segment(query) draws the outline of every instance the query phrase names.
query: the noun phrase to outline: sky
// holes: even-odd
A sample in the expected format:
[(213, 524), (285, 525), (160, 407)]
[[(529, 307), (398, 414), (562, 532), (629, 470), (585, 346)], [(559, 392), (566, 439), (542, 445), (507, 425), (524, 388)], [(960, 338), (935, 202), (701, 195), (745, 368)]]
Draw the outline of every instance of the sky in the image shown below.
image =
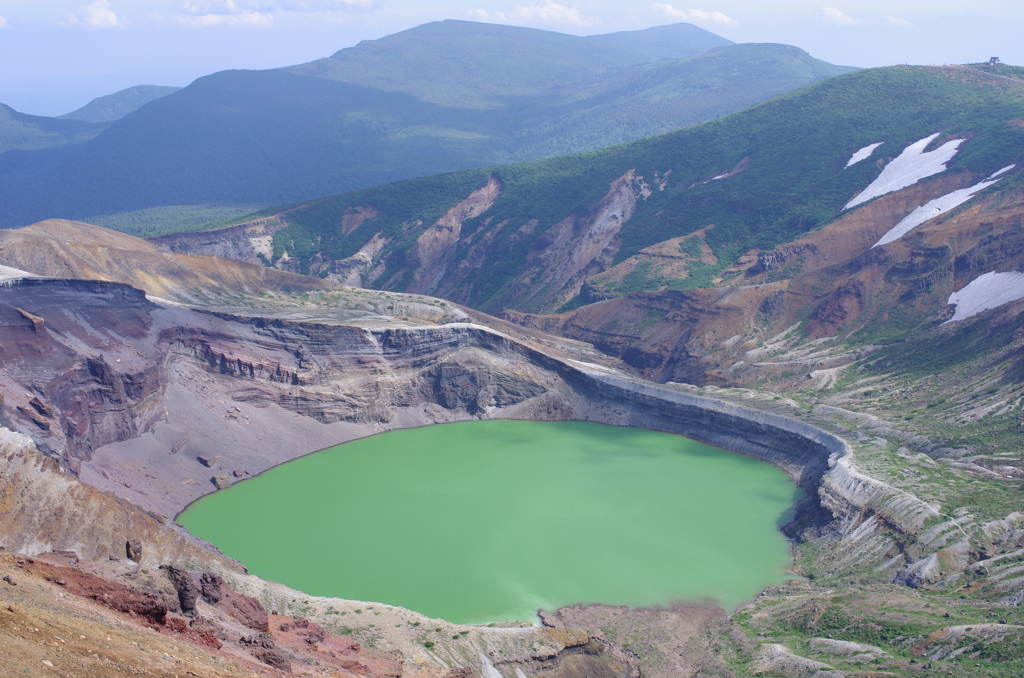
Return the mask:
[(978, 62), (997, 55), (1006, 63), (1024, 65), (1024, 0), (675, 0), (668, 2), (589, 0), (562, 2), (552, 0), (181, 0), (0, 0), (0, 102), (27, 114), (56, 115), (72, 111), (94, 98), (138, 84), (185, 86), (197, 77), (225, 69), (267, 69), (312, 61), (353, 45), (436, 20), (455, 19), (519, 25), (579, 35), (642, 29), (667, 23), (690, 22), (736, 42), (772, 42), (796, 45), (813, 56), (837, 64), (866, 67), (900, 64), (940, 64)]

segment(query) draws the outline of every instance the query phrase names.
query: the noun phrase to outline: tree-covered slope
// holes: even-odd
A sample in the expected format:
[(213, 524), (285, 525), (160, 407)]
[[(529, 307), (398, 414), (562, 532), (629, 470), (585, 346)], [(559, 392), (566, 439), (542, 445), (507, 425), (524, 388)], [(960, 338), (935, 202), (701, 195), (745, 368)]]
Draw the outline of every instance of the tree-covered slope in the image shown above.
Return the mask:
[[(696, 234), (698, 240), (676, 249), (697, 248), (687, 271), (670, 280), (653, 280), (641, 270), (629, 282), (635, 289), (704, 287), (745, 253), (772, 248), (837, 219), (847, 202), (876, 179), (885, 164), (912, 143), (937, 133), (933, 147), (958, 137), (965, 140), (944, 172), (984, 175), (1016, 161), (1024, 150), (1024, 128), (1015, 122), (1024, 117), (1024, 91), (1020, 85), (967, 68), (893, 68), (859, 71), (814, 84), (713, 122), (595, 152), (406, 181), (314, 201), (281, 214), (272, 257), (281, 266), (322, 274), (348, 274), (362, 261), (361, 281), (368, 286), (431, 293), (493, 312), (508, 308), (547, 313), (574, 299), (590, 278), (653, 245)], [(856, 150), (881, 143), (868, 160), (845, 166)]]
[[(93, 141), (56, 155), (0, 154), (0, 177), (9, 188), (0, 199), (0, 226), (19, 226), (52, 216), (85, 218), (159, 206), (280, 202), (305, 199), (407, 178), (604, 147), (716, 117), (801, 85), (848, 70), (816, 60), (799, 49), (775, 45), (735, 45), (686, 24), (660, 27), (643, 50), (645, 31), (583, 38), (525, 28), (445, 21), (363, 43), (308, 65), (268, 71), (226, 71), (199, 79), (185, 89), (152, 102), (121, 119)], [(678, 54), (702, 50), (716, 42), (720, 45), (700, 55), (679, 58)]]
[(41, 116), (35, 116), (18, 112), (8, 106), (0, 104), (0, 154), (10, 151), (32, 151), (55, 148), (89, 140), (95, 137), (106, 128), (107, 124), (76, 120), (65, 120)]
[(90, 122), (113, 122), (136, 110), (149, 102), (176, 92), (181, 88), (177, 87), (150, 85), (139, 85), (122, 90), (109, 95), (97, 97), (84, 106), (76, 110), (58, 117), (62, 119), (79, 120)]
[(810, 57), (806, 52), (790, 45), (750, 43), (716, 48), (688, 59), (662, 60), (604, 72), (560, 91), (551, 91), (522, 107), (509, 149), (508, 161), (522, 161), (606, 147), (704, 122), (745, 108), (765, 99), (838, 74), (847, 70)]
[(294, 74), (331, 79), (380, 90), (403, 92), (428, 102), (451, 107), (488, 109), (505, 108), (511, 98), (539, 95), (571, 85), (581, 78), (611, 69), (659, 60), (684, 58), (734, 43), (690, 24), (677, 24), (644, 30), (583, 37), (530, 28), (452, 20), (429, 23), (375, 40), (362, 42), (324, 59), (286, 69)]

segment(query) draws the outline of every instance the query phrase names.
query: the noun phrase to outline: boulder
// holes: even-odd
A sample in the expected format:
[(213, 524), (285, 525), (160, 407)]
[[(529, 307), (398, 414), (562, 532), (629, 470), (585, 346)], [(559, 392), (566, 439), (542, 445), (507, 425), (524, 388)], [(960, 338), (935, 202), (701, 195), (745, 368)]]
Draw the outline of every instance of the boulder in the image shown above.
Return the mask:
[(164, 570), (177, 592), (180, 610), (183, 615), (192, 616), (196, 614), (196, 601), (198, 596), (198, 592), (192, 578), (188, 572), (169, 565), (161, 565), (161, 569)]
[(752, 675), (776, 676), (782, 678), (845, 678), (845, 674), (832, 668), (831, 666), (793, 654), (785, 646), (777, 644), (767, 644), (761, 648), (756, 660), (750, 666)]

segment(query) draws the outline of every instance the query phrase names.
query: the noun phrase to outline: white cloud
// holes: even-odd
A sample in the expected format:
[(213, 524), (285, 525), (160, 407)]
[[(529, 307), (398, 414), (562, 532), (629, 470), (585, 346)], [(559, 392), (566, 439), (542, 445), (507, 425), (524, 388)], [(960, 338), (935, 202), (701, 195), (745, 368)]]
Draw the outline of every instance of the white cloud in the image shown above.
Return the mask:
[(699, 9), (692, 9), (686, 10), (674, 8), (671, 4), (653, 3), (652, 8), (667, 18), (676, 21), (699, 22), (706, 22), (727, 25), (737, 25), (737, 21), (726, 15), (717, 11), (707, 11)]
[(266, 12), (274, 9), (274, 3), (260, 0), (183, 0), (178, 4), (181, 11), (190, 14), (199, 16), (210, 15), (227, 15)]
[(468, 18), (495, 23), (512, 23), (516, 22), (581, 26), (593, 26), (600, 23), (600, 19), (581, 14), (578, 9), (573, 6), (546, 0), (533, 5), (517, 5), (509, 12), (489, 12), (483, 9), (474, 9), (468, 10), (463, 14)]
[(463, 14), (468, 18), (474, 19), (485, 22), (507, 23), (508, 20), (504, 13), (500, 12), (490, 13), (483, 9), (470, 9)]
[(548, 0), (532, 5), (518, 5), (508, 14), (512, 19), (538, 23), (583, 26), (592, 26), (600, 22), (597, 18), (582, 15), (576, 7)]
[(283, 11), (302, 12), (333, 12), (337, 11), (354, 12), (370, 11), (377, 8), (381, 4), (381, 0), (279, 0), (277, 4)]
[(112, 9), (109, 0), (95, 0), (77, 12), (68, 15), (62, 25), (74, 27), (80, 27), (94, 30), (121, 27), (123, 24)]
[(7, 23), (7, 19), (5, 17), (1, 16), (0, 17), (0, 28), (1, 28), (5, 27)]
[(370, 11), (379, 6), (381, 0), (179, 0), (177, 22), (181, 25), (189, 27), (255, 27), (268, 28), (274, 25), (274, 13), (279, 11), (290, 12), (305, 12)]
[(258, 0), (183, 0), (178, 6), (183, 14), (178, 16), (177, 21), (181, 26), (198, 28), (217, 27), (245, 27), (268, 28), (274, 25), (274, 18), (269, 12), (275, 8), (271, 3)]
[(912, 27), (916, 25), (911, 22), (895, 16), (887, 15), (886, 17), (888, 24), (901, 27)]
[(181, 26), (199, 28), (226, 26), (231, 27), (271, 28), (274, 24), (273, 15), (256, 12), (241, 12), (234, 14), (207, 14), (187, 15), (178, 17), (178, 22)]
[(855, 25), (859, 23), (857, 20), (847, 15), (838, 9), (833, 7), (822, 7), (823, 21), (839, 25)]

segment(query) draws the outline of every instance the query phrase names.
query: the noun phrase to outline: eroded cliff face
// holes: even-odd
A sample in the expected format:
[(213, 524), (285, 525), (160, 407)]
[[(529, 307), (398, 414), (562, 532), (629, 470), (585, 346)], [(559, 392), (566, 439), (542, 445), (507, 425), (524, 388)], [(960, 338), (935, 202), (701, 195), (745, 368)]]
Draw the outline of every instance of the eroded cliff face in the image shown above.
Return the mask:
[(203, 567), (220, 571), (245, 572), (240, 564), (211, 550), (204, 544), (144, 509), (80, 481), (57, 461), (38, 452), (31, 438), (0, 427), (0, 546), (9, 551), (31, 554), (60, 550), (72, 550), (87, 559), (125, 558), (127, 541), (136, 540), (143, 544), (140, 563), (148, 567), (169, 564), (181, 567)]
[[(751, 386), (767, 374), (789, 371), (805, 374), (852, 364), (863, 356), (856, 350), (822, 355), (820, 359), (771, 364), (773, 356), (784, 352), (779, 341), (797, 325), (807, 354), (816, 353), (810, 347), (858, 334), (885, 339), (931, 328), (953, 315), (948, 303), (950, 295), (985, 273), (1024, 270), (1024, 193), (1017, 187), (973, 200), (953, 214), (939, 214), (897, 240), (875, 247), (879, 239), (921, 205), (974, 184), (985, 177), (962, 173), (939, 176), (884, 196), (854, 210), (824, 228), (767, 252), (755, 252), (707, 289), (646, 291), (594, 303), (560, 315), (535, 315), (507, 310), (502, 317), (540, 330), (589, 342), (634, 367), (645, 377), (658, 382), (675, 381), (705, 385)], [(797, 343), (791, 340), (784, 346), (793, 350)]]
[(494, 203), (501, 191), (501, 183), (492, 175), (485, 186), (475, 191), (448, 211), (445, 215), (419, 237), (409, 254), (410, 261), (415, 262), (413, 281), (407, 290), (411, 292), (429, 294), (433, 293), (451, 265), (456, 244), (462, 237), (462, 227), (466, 220), (487, 211)]
[(288, 224), (279, 214), (254, 221), (217, 230), (166, 235), (152, 238), (151, 242), (163, 251), (184, 254), (203, 254), (262, 266), (274, 258), (273, 236)]
[(617, 235), (636, 210), (637, 202), (645, 194), (646, 186), (631, 170), (612, 183), (607, 194), (585, 215), (570, 217), (555, 225), (534, 242), (524, 267), (526, 271), (511, 282), (496, 302), (496, 306), (539, 311), (553, 311), (578, 294), (586, 278), (608, 267), (618, 249)]
[[(121, 284), (27, 278), (0, 290), (0, 311), (8, 338), (0, 349), (3, 367), (0, 378), (10, 418), (85, 480), (165, 515), (173, 515), (201, 494), (298, 456), (381, 429), (494, 415), (531, 417), (559, 395), (555, 375), (525, 359), (506, 338), (477, 326), (462, 324), (372, 328), (236, 316), (153, 304), (139, 291)], [(206, 466), (197, 457), (219, 457), (219, 463)]]
[[(277, 268), (297, 272), (305, 265), (309, 273), (347, 284), (437, 296), (469, 306), (490, 283), (489, 266), (508, 267), (508, 248), (531, 242), (517, 274), (488, 300), (488, 309), (516, 308), (534, 312), (552, 312), (577, 295), (587, 279), (608, 269), (619, 247), (618, 234), (637, 209), (637, 203), (651, 196), (651, 187), (631, 169), (608, 184), (607, 193), (594, 204), (548, 228), (540, 237), (531, 237), (539, 223), (535, 218), (521, 223), (504, 220), (492, 227), (488, 213), (503, 192), (502, 184), (493, 174), (482, 187), (457, 198), (458, 202), (433, 224), (406, 223), (398, 234), (384, 235), (375, 221), (381, 213), (371, 206), (357, 206), (341, 217), (340, 232), (345, 235), (357, 229), (368, 235), (364, 245), (349, 258), (332, 260), (319, 251), (304, 262), (285, 253), (272, 264)], [(151, 240), (157, 247), (174, 252), (216, 256), (259, 264), (258, 251), (268, 263), (272, 260), (272, 236), (287, 225), (287, 213), (215, 231), (160, 236)], [(481, 216), (487, 224), (464, 232), (463, 225)], [(411, 245), (407, 240), (408, 233), (425, 228)], [(496, 240), (509, 237), (503, 245), (495, 245)], [(269, 256), (259, 247), (271, 247)]]

